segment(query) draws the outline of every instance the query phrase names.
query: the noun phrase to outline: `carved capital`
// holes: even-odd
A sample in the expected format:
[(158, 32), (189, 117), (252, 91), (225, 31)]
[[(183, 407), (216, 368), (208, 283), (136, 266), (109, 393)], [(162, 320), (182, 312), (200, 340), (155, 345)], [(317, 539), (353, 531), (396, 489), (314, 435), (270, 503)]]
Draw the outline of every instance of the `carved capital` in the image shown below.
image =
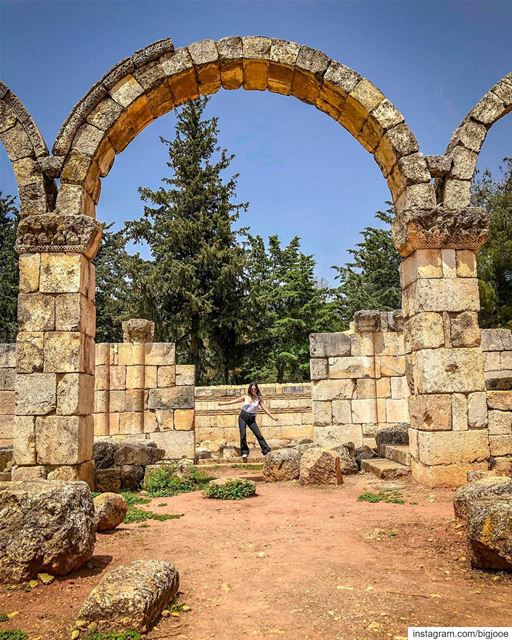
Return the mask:
[(487, 212), (481, 208), (473, 207), (457, 210), (447, 210), (440, 207), (432, 209), (419, 209), (404, 211), (397, 216), (393, 223), (393, 234), (394, 242), (401, 255), (405, 256), (410, 255), (415, 249), (441, 249), (448, 248), (460, 250), (466, 249), (477, 252), (487, 239), (488, 233), (489, 217)]
[(154, 334), (155, 324), (151, 321), (143, 319), (131, 319), (126, 321), (122, 322), (123, 337), (123, 341), (129, 343), (149, 343), (154, 341)]
[(86, 215), (48, 214), (41, 215), (31, 215), (21, 219), (17, 231), (17, 236), (15, 248), (18, 253), (61, 252), (83, 253), (91, 259), (95, 256), (99, 247), (103, 226), (94, 219)]

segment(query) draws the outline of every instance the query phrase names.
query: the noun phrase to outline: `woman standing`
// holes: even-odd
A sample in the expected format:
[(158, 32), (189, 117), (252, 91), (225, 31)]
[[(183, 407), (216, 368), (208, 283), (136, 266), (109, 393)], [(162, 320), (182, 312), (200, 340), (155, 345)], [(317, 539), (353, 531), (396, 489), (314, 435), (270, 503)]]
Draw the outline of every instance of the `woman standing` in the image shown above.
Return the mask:
[(249, 448), (247, 444), (246, 431), (248, 426), (256, 437), (260, 446), (263, 455), (266, 455), (271, 450), (260, 431), (256, 421), (256, 415), (260, 407), (272, 420), (277, 421), (277, 418), (271, 415), (265, 406), (257, 383), (251, 382), (248, 388), (247, 395), (238, 397), (230, 401), (220, 402), (219, 405), (223, 405), (234, 404), (240, 402), (244, 402), (239, 417), (240, 443), (241, 456), (244, 463), (246, 463), (249, 455)]

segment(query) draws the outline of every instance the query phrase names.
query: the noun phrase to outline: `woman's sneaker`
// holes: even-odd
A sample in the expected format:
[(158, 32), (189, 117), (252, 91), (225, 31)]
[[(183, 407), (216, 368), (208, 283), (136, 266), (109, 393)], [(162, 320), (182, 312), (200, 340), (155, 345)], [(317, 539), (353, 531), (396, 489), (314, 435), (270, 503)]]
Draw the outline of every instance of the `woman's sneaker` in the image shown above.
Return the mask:
[(247, 454), (243, 454), (242, 457), (242, 461), (244, 464), (248, 462), (248, 456)]

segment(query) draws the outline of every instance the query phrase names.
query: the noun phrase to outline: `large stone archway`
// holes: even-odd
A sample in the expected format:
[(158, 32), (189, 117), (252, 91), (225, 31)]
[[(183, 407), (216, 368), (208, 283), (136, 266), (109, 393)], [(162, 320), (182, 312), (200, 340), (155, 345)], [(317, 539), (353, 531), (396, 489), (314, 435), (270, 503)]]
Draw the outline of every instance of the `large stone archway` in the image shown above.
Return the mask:
[[(205, 40), (177, 50), (169, 39), (151, 44), (115, 66), (79, 101), (61, 128), (49, 157), (37, 128), (13, 94), (3, 87), (0, 134), (13, 163), (21, 194), (27, 175), (35, 197), (23, 197), (17, 246), (20, 256), (19, 334), (17, 352), (17, 391), (16, 444), (17, 460), (24, 477), (45, 476), (52, 467), (65, 466), (74, 477), (87, 477), (91, 466), (95, 315), (93, 258), (99, 245), (100, 227), (94, 220), (103, 177), (107, 176), (115, 158), (147, 124), (175, 107), (200, 95), (227, 89), (267, 90), (296, 97), (320, 109), (340, 123), (375, 158), (390, 189), (397, 212), (394, 228), (395, 244), (405, 258), (401, 272), (408, 348), (407, 371), (411, 397), (413, 472), (418, 480), (430, 484), (459, 481), (466, 469), (488, 458), (485, 424), (473, 420), (470, 413), (486, 399), (477, 315), (479, 302), (474, 255), (486, 238), (486, 212), (468, 207), (466, 170), (468, 138), (466, 119), (445, 156), (425, 158), (402, 115), (375, 85), (348, 67), (309, 47), (281, 40), (252, 36)], [(467, 115), (484, 126), (489, 103)], [(511, 106), (498, 96), (503, 113)], [(509, 86), (509, 79), (503, 80), (502, 94)], [(61, 182), (55, 199), (55, 179)]]

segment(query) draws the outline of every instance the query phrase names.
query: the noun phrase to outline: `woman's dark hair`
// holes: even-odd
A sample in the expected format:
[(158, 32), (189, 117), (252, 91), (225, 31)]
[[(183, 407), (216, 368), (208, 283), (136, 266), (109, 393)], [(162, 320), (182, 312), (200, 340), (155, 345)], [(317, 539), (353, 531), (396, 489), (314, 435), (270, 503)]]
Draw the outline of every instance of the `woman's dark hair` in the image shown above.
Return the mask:
[(248, 392), (247, 392), (250, 397), (252, 397), (251, 389), (253, 386), (256, 387), (256, 392), (258, 397), (261, 399), (261, 393), (259, 387), (257, 383), (253, 381), (253, 382), (250, 383), (248, 387)]

